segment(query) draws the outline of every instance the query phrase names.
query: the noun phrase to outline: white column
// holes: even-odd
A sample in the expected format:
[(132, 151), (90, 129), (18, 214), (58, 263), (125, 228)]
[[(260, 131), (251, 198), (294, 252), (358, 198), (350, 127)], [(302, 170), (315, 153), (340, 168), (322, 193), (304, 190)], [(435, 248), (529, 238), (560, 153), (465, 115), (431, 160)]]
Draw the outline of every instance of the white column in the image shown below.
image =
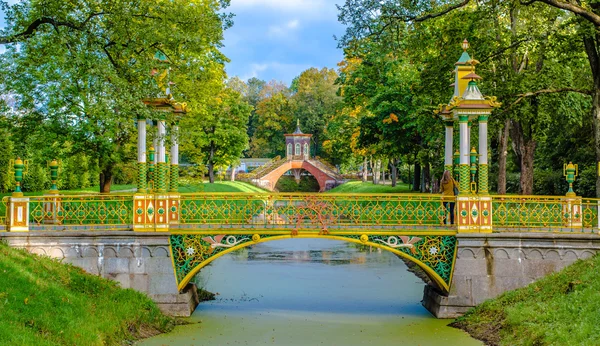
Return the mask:
[(468, 135), (469, 129), (467, 121), (461, 121), (460, 124), (460, 161), (459, 161), (461, 165), (464, 164), (469, 165), (469, 139)]
[(480, 121), (479, 124), (479, 164), (488, 164), (488, 148), (487, 144), (488, 130), (488, 125), (487, 120), (485, 121)]
[(158, 130), (157, 147), (156, 152), (157, 150), (157, 163), (164, 163), (166, 162), (165, 141), (166, 131), (165, 120), (159, 120), (158, 123)]
[(472, 125), (470, 121), (466, 124), (468, 124), (468, 128), (467, 143), (467, 148), (469, 151), (470, 154), (470, 149), (472, 144), (471, 139), (471, 133)]
[(452, 167), (453, 163), (453, 130), (454, 130), (453, 126), (448, 126), (449, 121), (446, 123), (445, 140), (445, 166), (449, 166)]
[(171, 164), (174, 165), (178, 165), (179, 147), (178, 138), (179, 126), (177, 125), (173, 125), (171, 129), (171, 148), (170, 152)]
[(146, 163), (146, 119), (138, 119), (138, 142), (137, 146), (138, 152), (138, 162), (141, 163)]

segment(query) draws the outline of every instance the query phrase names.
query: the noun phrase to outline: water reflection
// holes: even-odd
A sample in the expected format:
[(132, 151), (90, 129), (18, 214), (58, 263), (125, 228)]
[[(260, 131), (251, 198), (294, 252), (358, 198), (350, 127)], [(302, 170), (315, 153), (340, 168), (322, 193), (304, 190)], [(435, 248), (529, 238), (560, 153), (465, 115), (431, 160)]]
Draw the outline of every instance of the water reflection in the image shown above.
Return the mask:
[(404, 263), (392, 253), (361, 248), (351, 244), (337, 241), (306, 239), (292, 239), (258, 244), (219, 258), (200, 272), (196, 281), (208, 290), (219, 294), (216, 301), (201, 303), (191, 319), (200, 323), (177, 328), (174, 333), (147, 340), (143, 345), (265, 345), (386, 345), (411, 344), (430, 345), (443, 343), (447, 345), (481, 345), (460, 331), (447, 327), (448, 321), (434, 319), (421, 305), (423, 282), (408, 271)]

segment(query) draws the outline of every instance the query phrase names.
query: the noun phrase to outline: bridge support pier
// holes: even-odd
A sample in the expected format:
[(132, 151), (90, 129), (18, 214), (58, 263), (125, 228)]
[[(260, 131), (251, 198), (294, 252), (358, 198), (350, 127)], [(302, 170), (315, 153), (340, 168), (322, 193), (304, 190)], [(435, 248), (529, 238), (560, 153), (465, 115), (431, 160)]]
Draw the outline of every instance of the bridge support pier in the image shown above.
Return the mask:
[(425, 286), (423, 304), (437, 318), (455, 318), (463, 314), (469, 309), (480, 304), (486, 300), (496, 297), (507, 291), (523, 287), (547, 275), (560, 270), (579, 259), (589, 258), (600, 251), (600, 238), (595, 234), (549, 233), (519, 233), (465, 234), (457, 233), (458, 247), (451, 288), (448, 296), (444, 295), (432, 286)]

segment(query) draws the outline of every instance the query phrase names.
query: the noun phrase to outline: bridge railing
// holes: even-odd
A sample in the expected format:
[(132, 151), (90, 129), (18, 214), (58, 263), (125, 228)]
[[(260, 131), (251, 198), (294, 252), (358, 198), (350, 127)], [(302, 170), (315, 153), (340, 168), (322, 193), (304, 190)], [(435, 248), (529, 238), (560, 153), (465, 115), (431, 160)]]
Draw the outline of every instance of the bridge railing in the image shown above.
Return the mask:
[[(9, 196), (2, 199), (5, 215), (0, 210), (0, 229), (40, 231), (67, 230), (168, 230), (246, 229), (313, 232), (386, 230), (393, 231), (406, 229), (439, 230), (452, 230), (460, 232), (556, 232), (595, 233), (600, 230), (600, 199), (556, 196), (512, 196), (500, 195), (481, 197), (474, 195), (457, 203), (472, 203), (466, 209), (457, 205), (456, 228), (446, 224), (448, 216), (440, 195), (418, 194), (364, 194), (234, 193), (191, 193), (167, 196), (142, 195), (145, 207), (134, 206), (137, 197), (130, 194), (53, 195), (28, 197), (12, 200)], [(489, 219), (489, 227), (485, 229), (477, 225), (478, 220)], [(490, 214), (480, 208), (491, 202)]]
[(592, 233), (599, 230), (599, 216), (600, 200), (580, 197), (548, 196), (499, 196), (492, 196), (492, 222), (494, 232), (522, 232), (527, 231)]
[(363, 195), (333, 194), (235, 194), (181, 194), (180, 199), (180, 214), (179, 223), (183, 229), (196, 228), (200, 229), (228, 227), (311, 230), (317, 231), (380, 228), (394, 229), (420, 226), (445, 227), (444, 223), (446, 211), (439, 195), (413, 195), (367, 194)]
[(91, 194), (89, 195), (66, 195), (29, 197), (29, 226), (31, 230), (91, 230), (95, 229), (110, 230), (132, 230), (133, 216), (133, 195), (99, 194)]

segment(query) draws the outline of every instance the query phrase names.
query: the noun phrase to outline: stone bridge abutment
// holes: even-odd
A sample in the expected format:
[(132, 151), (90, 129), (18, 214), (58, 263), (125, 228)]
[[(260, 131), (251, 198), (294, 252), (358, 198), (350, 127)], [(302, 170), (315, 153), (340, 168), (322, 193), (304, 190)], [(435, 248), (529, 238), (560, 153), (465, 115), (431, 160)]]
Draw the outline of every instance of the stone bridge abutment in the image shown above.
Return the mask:
[(423, 304), (434, 316), (441, 318), (454, 318), (460, 316), (470, 308), (478, 305), (507, 291), (523, 287), (547, 275), (560, 270), (578, 260), (590, 258), (600, 251), (600, 237), (596, 234), (536, 233), (521, 233), (463, 234), (457, 234), (458, 245), (453, 277), (450, 292), (446, 297), (431, 286), (425, 286)]

